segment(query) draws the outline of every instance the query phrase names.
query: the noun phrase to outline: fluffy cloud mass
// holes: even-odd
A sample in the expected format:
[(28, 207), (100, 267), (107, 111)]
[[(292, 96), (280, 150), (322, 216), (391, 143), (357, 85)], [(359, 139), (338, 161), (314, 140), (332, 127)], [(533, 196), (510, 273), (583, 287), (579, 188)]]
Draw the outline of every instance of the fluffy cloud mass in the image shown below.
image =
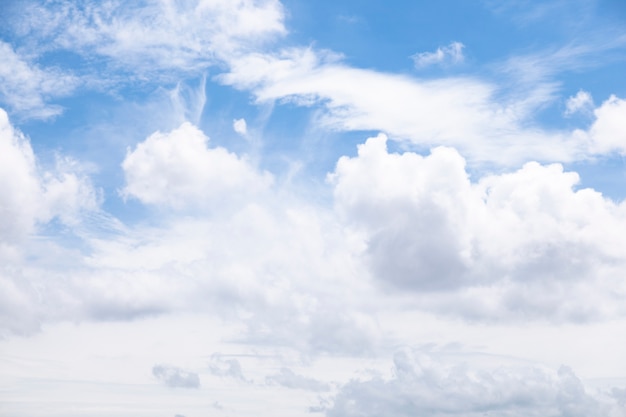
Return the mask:
[(607, 405), (599, 403), (595, 398), (587, 393), (579, 378), (568, 367), (561, 367), (557, 372), (536, 368), (501, 366), (495, 369), (484, 368), (479, 370), (473, 369), (466, 364), (456, 364), (422, 353), (408, 350), (395, 353), (393, 375), (390, 379), (379, 377), (364, 381), (355, 380), (343, 386), (336, 398), (333, 406), (327, 412), (327, 417), (375, 417), (392, 413), (396, 416), (428, 415), (433, 417), (456, 415), (472, 417), (491, 415), (514, 417), (555, 417), (559, 416), (576, 417), (607, 416), (611, 406), (617, 416), (624, 409), (616, 404)]
[[(45, 289), (44, 281), (38, 284), (31, 274), (34, 268), (29, 267), (32, 262), (24, 261), (42, 249), (50, 255), (38, 255), (38, 262), (45, 265), (53, 257), (61, 254), (65, 251), (57, 247), (43, 249), (47, 240), (38, 238), (43, 227), (54, 221), (64, 228), (68, 234), (79, 232), (85, 219), (99, 212), (100, 197), (88, 178), (74, 161), (59, 157), (56, 166), (45, 171), (38, 163), (28, 139), (11, 125), (4, 110), (0, 109), (0, 305), (0, 336), (13, 332), (29, 332), (38, 327), (40, 318), (46, 308), (40, 298)], [(63, 263), (61, 259), (52, 263)], [(57, 313), (49, 312), (53, 317)]]
[(207, 148), (208, 138), (198, 129), (189, 123), (185, 123), (168, 134), (155, 133), (139, 144), (133, 151), (129, 151), (122, 165), (126, 176), (127, 183), (122, 195), (135, 197), (147, 204), (162, 204), (170, 207), (181, 208), (191, 206), (224, 205), (228, 199), (248, 198), (268, 188), (272, 181), (270, 173), (258, 173), (246, 160), (242, 159), (222, 148)]
[(611, 96), (608, 100), (603, 103), (600, 107), (594, 110), (596, 118), (587, 135), (591, 139), (592, 143), (591, 147), (597, 153), (606, 153), (614, 151), (624, 154), (626, 153), (626, 101), (615, 96)]
[(46, 223), (56, 217), (66, 224), (78, 223), (83, 212), (97, 210), (99, 197), (97, 192), (92, 186), (87, 176), (81, 173), (79, 165), (70, 159), (59, 157), (56, 166), (49, 170), (43, 170), (38, 164), (28, 139), (11, 125), (6, 112), (0, 108), (0, 236), (4, 243), (27, 237), (38, 223)]
[(404, 2), (389, 8), (384, 2), (333, 2), (262, 0), (9, 0), (0, 13), (0, 107), (0, 170), (0, 413), (17, 417), (203, 415), (302, 417), (315, 413), (329, 417), (626, 417), (626, 279), (626, 209), (623, 156), (626, 152), (626, 102), (622, 85), (626, 30), (602, 9), (607, 2), (548, 0), (526, 12), (537, 15), (520, 23), (516, 7), (498, 7), (494, 1)]
[(186, 371), (176, 367), (165, 365), (155, 365), (152, 370), (153, 376), (162, 382), (167, 386), (174, 388), (200, 388), (200, 382), (198, 374)]
[(459, 313), (467, 316), (504, 317), (508, 315), (543, 316), (578, 320), (623, 312), (622, 306), (614, 301), (615, 294), (625, 294), (620, 274), (626, 260), (621, 250), (625, 243), (622, 231), (626, 228), (626, 205), (614, 203), (591, 189), (576, 190), (578, 174), (564, 172), (561, 166), (529, 163), (515, 172), (484, 177), (472, 184), (465, 168), (465, 161), (454, 149), (437, 147), (426, 157), (410, 152), (400, 154), (388, 153), (384, 134), (360, 144), (358, 157), (340, 159), (330, 179), (335, 186), (336, 211), (361, 235), (365, 245), (364, 259), (380, 282), (388, 287), (417, 292), (436, 292), (423, 301), (431, 305), (442, 294), (456, 292), (462, 301), (448, 304), (442, 310)]

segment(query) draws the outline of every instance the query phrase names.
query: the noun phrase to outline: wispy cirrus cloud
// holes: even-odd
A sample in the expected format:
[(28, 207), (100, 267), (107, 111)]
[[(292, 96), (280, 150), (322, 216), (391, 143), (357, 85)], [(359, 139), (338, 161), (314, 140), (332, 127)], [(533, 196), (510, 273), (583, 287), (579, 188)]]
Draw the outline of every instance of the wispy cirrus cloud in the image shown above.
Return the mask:
[(0, 40), (0, 83), (0, 103), (4, 103), (9, 109), (21, 118), (47, 119), (61, 114), (63, 110), (61, 106), (48, 103), (50, 101), (70, 94), (80, 85), (80, 80), (76, 77), (57, 68), (42, 68), (31, 62), (14, 50), (11, 45)]
[[(430, 80), (351, 67), (342, 63), (335, 54), (296, 47), (276, 54), (254, 53), (230, 61), (231, 70), (217, 78), (225, 84), (253, 92), (259, 103), (281, 100), (320, 109), (314, 122), (324, 127), (341, 131), (385, 131), (393, 140), (404, 141), (423, 147), (443, 145), (456, 147), (472, 164), (485, 162), (507, 166), (515, 166), (530, 160), (567, 162), (586, 158), (592, 153), (586, 140), (568, 130), (547, 130), (533, 124), (532, 117), (535, 112), (555, 97), (556, 87), (549, 77), (557, 71), (557, 62), (543, 69), (535, 67), (536, 75), (516, 75), (536, 60), (520, 59), (523, 65), (515, 70), (514, 60), (503, 65), (502, 74), (515, 80), (506, 84), (512, 87), (503, 92), (496, 79), (492, 80), (476, 77), (447, 77)], [(582, 51), (571, 52), (563, 51), (557, 61), (569, 62), (575, 56), (578, 60)]]
[(107, 60), (101, 63), (113, 70), (118, 69), (143, 78), (147, 77), (168, 78), (168, 73), (197, 73), (221, 61), (224, 57), (233, 55), (285, 33), (283, 5), (277, 0), (232, 1), (218, 0), (198, 0), (184, 3), (147, 0), (130, 6), (119, 0), (110, 1), (100, 6), (87, 3), (58, 0), (47, 3), (29, 2), (22, 7), (21, 12), (26, 18), (22, 18), (16, 32), (35, 40), (48, 39), (48, 43), (35, 45), (35, 50), (40, 49), (46, 50), (63, 49), (89, 57), (101, 57)]

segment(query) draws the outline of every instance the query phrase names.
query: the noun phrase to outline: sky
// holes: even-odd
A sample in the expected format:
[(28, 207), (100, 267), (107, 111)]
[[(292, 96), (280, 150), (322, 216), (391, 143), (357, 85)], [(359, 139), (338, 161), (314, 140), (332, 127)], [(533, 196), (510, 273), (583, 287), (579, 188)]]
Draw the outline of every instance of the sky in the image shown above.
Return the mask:
[(2, 0), (0, 4), (0, 417), (202, 417), (206, 416), (441, 417), (625, 417), (626, 411), (626, 4), (621, 0), (444, 0), (440, 1), (272, 0)]

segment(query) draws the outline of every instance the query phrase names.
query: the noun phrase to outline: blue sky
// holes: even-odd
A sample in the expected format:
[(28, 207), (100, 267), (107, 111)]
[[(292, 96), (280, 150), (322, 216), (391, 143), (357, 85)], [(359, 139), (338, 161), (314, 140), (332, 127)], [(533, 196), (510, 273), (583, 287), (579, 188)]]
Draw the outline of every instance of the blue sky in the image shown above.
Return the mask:
[(0, 12), (0, 362), (0, 414), (10, 416), (294, 416), (314, 414), (330, 417), (414, 416), (626, 416), (626, 322), (624, 269), (626, 264), (626, 5), (620, 0), (428, 2), (240, 0), (50, 1), (5, 1)]

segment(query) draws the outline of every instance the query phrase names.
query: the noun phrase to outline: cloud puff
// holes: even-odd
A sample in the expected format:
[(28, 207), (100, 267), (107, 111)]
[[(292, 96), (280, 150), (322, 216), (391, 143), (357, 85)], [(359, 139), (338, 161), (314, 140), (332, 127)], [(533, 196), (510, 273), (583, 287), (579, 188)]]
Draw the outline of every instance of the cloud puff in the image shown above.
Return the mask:
[(180, 127), (168, 133), (154, 133), (143, 142), (139, 143), (133, 151), (129, 150), (122, 165), (126, 179), (126, 185), (121, 193), (126, 197), (134, 197), (146, 204), (161, 205), (179, 209), (189, 207), (207, 207), (213, 204), (221, 207), (229, 201), (247, 198), (267, 189), (273, 181), (270, 173), (258, 173), (247, 160), (241, 158), (221, 147), (207, 148), (208, 138), (197, 128), (189, 123), (183, 123)]
[(87, 176), (81, 172), (80, 166), (74, 161), (68, 158), (58, 157), (56, 166), (49, 170), (43, 170), (38, 164), (28, 139), (11, 125), (7, 113), (0, 108), (0, 236), (4, 242), (9, 242), (23, 238), (33, 231), (36, 225), (46, 223), (56, 218), (68, 225), (79, 223), (82, 213), (97, 210), (100, 198)]
[[(577, 174), (565, 172), (559, 164), (545, 166), (530, 162), (516, 172), (487, 176), (472, 184), (465, 169), (465, 161), (454, 149), (437, 147), (426, 157), (410, 152), (399, 154), (387, 152), (385, 135), (380, 135), (359, 146), (358, 156), (341, 158), (329, 179), (334, 184), (336, 210), (355, 231), (361, 235), (365, 245), (364, 259), (377, 279), (385, 286), (421, 294), (433, 292), (419, 303), (433, 307), (440, 292), (443, 299), (455, 293), (461, 298), (452, 298), (441, 310), (471, 316), (500, 317), (519, 315), (526, 318), (535, 315), (578, 320), (623, 311), (611, 294), (624, 292), (619, 283), (619, 265), (626, 265), (626, 259), (620, 249), (626, 243), (619, 231), (626, 227), (626, 203), (617, 205), (591, 189), (573, 190), (579, 180)], [(597, 296), (607, 302), (599, 304)]]
[[(44, 168), (39, 164), (28, 139), (11, 125), (7, 113), (0, 108), (0, 306), (0, 338), (8, 332), (27, 333), (38, 328), (40, 317), (57, 317), (60, 310), (72, 309), (71, 304), (64, 296), (61, 283), (67, 278), (67, 272), (56, 275), (55, 266), (73, 264), (75, 268), (79, 257), (77, 253), (49, 241), (41, 235), (46, 229), (63, 228), (63, 238), (75, 237), (84, 233), (101, 218), (107, 218), (100, 211), (101, 197), (80, 165), (74, 160), (59, 155), (54, 166)], [(50, 304), (55, 305), (55, 311), (46, 311)]]
[(290, 368), (281, 368), (279, 373), (266, 377), (266, 382), (273, 383), (292, 389), (299, 389), (317, 392), (329, 391), (330, 388), (329, 384), (319, 381), (315, 379), (296, 374)]
[(240, 364), (237, 359), (223, 359), (218, 355), (213, 355), (211, 364), (209, 366), (209, 371), (214, 375), (221, 377), (228, 377), (236, 379), (245, 382), (250, 382), (244, 377), (242, 369)]
[(61, 106), (50, 105), (47, 101), (52, 98), (66, 96), (74, 90), (80, 81), (72, 75), (65, 74), (56, 69), (42, 69), (30, 63), (13, 50), (12, 46), (0, 40), (0, 55), (2, 59), (0, 63), (0, 101), (5, 103), (10, 109), (23, 118), (39, 118), (44, 119), (58, 115), (62, 110)]
[(200, 388), (200, 380), (197, 373), (189, 372), (176, 367), (165, 365), (155, 365), (152, 369), (152, 375), (167, 386), (173, 388)]
[(233, 128), (235, 132), (241, 135), (245, 136), (247, 133), (247, 124), (245, 119), (241, 118), (242, 119), (237, 119), (233, 120)]
[(591, 149), (596, 153), (618, 152), (622, 154), (626, 154), (626, 100), (617, 97), (613, 95), (608, 99), (602, 105), (594, 110), (595, 120), (588, 132), (578, 132), (591, 140)]
[(568, 98), (566, 105), (565, 115), (570, 116), (576, 113), (592, 113), (594, 106), (593, 99), (590, 93), (585, 91), (581, 90), (574, 96)]
[(458, 64), (464, 61), (463, 49), (465, 46), (459, 42), (451, 42), (447, 47), (440, 47), (434, 52), (426, 52), (418, 53), (412, 56), (413, 61), (416, 68), (422, 68), (433, 65), (452, 64)]
[(466, 364), (453, 364), (417, 351), (405, 350), (394, 355), (394, 374), (389, 380), (380, 376), (364, 381), (355, 380), (343, 386), (334, 400), (334, 405), (327, 410), (327, 417), (370, 417), (386, 415), (402, 416), (428, 415), (433, 417), (456, 415), (471, 417), (490, 415), (513, 417), (555, 417), (560, 416), (577, 417), (608, 416), (610, 405), (603, 404), (589, 394), (580, 380), (568, 367), (563, 366), (556, 372), (539, 368), (500, 366), (494, 369), (487, 368), (475, 369)]

